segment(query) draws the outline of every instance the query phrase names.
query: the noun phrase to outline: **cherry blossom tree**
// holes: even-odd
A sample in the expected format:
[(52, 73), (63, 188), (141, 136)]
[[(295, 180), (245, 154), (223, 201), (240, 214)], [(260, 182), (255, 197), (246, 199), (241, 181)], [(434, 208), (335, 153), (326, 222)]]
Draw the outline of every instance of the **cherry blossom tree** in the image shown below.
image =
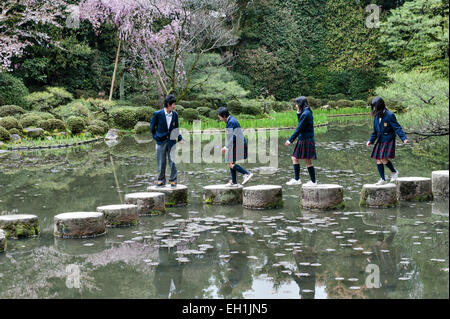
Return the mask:
[(51, 25), (61, 27), (60, 21), (66, 16), (67, 3), (63, 0), (1, 0), (0, 7), (0, 71), (5, 70), (11, 70), (11, 59), (16, 56), (20, 56), (28, 45), (48, 45), (52, 43), (50, 36), (38, 27), (44, 25)]
[[(232, 0), (83, 0), (80, 4), (80, 18), (89, 20), (97, 31), (103, 23), (110, 23), (117, 27), (119, 39), (119, 47), (122, 41), (127, 44), (126, 53), (138, 60), (155, 80), (161, 96), (171, 93), (178, 93), (180, 98), (187, 94), (192, 87), (201, 83), (191, 83), (192, 75), (196, 70), (197, 64), (201, 56), (216, 49), (233, 45), (237, 42), (237, 37), (233, 31), (233, 17), (237, 9), (236, 1)], [(117, 62), (119, 49), (116, 56)]]

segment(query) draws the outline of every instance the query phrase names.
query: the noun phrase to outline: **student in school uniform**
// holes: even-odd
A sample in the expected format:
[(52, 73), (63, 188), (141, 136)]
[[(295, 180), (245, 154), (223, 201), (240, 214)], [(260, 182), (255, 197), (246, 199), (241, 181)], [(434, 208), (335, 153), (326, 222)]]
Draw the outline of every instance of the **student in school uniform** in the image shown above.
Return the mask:
[(237, 119), (230, 115), (229, 110), (225, 107), (218, 108), (218, 116), (220, 120), (226, 123), (226, 145), (221, 149), (222, 153), (225, 153), (225, 160), (231, 172), (231, 181), (226, 185), (229, 187), (238, 187), (237, 178), (237, 171), (245, 176), (241, 185), (247, 184), (253, 176), (253, 173), (248, 172), (239, 165), (235, 163), (240, 160), (247, 159), (248, 148), (246, 139), (245, 138), (241, 127)]
[(171, 170), (169, 182), (172, 187), (177, 187), (177, 170), (174, 158), (175, 154), (175, 147), (177, 142), (184, 143), (182, 136), (179, 131), (179, 123), (178, 114), (174, 111), (176, 106), (176, 97), (173, 95), (168, 95), (164, 101), (164, 108), (154, 113), (150, 123), (150, 128), (153, 138), (156, 142), (156, 155), (158, 171), (158, 175), (157, 186), (165, 186), (166, 182), (166, 178), (165, 174), (167, 159)]
[(371, 157), (376, 160), (379, 174), (381, 178), (375, 185), (383, 185), (387, 183), (385, 178), (384, 165), (385, 165), (392, 171), (391, 179), (391, 183), (397, 180), (399, 173), (394, 167), (390, 159), (395, 159), (395, 139), (397, 134), (405, 145), (408, 141), (408, 140), (400, 125), (397, 121), (395, 114), (386, 108), (384, 100), (380, 97), (375, 97), (371, 104), (372, 116), (374, 117), (373, 124), (373, 131), (367, 143), (367, 147), (375, 143)]
[(297, 109), (298, 126), (296, 130), (290, 138), (285, 142), (285, 146), (289, 146), (298, 138), (294, 151), (292, 155), (292, 160), (294, 168), (294, 178), (286, 183), (288, 185), (299, 185), (302, 183), (300, 179), (300, 167), (299, 160), (301, 159), (305, 161), (310, 177), (310, 181), (304, 185), (311, 186), (316, 186), (317, 184), (315, 176), (315, 169), (311, 161), (317, 159), (314, 136), (314, 126), (313, 113), (307, 101), (306, 97), (302, 96), (296, 99), (295, 102)]

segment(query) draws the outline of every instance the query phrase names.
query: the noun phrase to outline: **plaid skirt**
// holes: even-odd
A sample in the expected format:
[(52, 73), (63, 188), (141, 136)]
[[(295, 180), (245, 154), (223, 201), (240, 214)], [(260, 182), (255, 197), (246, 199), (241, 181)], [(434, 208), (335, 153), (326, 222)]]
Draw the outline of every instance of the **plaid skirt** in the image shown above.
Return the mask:
[(292, 156), (297, 158), (298, 159), (317, 159), (317, 157), (315, 147), (315, 142), (313, 138), (309, 138), (309, 139), (302, 140), (298, 140), (297, 144), (296, 145)]
[(381, 143), (377, 142), (374, 147), (372, 153), (371, 158), (380, 160), (381, 159), (394, 159), (395, 157), (395, 140), (392, 140), (388, 142), (383, 142)]
[(225, 157), (225, 162), (228, 163), (234, 163), (238, 161), (247, 159), (248, 157), (248, 147), (247, 143), (236, 145), (236, 143), (233, 143), (233, 149), (226, 152)]

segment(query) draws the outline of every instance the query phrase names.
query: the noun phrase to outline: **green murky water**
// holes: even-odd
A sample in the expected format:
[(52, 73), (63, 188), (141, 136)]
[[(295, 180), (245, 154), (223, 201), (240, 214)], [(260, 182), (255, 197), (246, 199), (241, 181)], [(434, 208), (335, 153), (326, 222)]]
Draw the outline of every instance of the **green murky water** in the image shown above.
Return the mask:
[[(285, 208), (272, 211), (252, 211), (239, 207), (207, 207), (202, 204), (202, 187), (211, 184), (223, 184), (230, 178), (224, 164), (179, 164), (179, 183), (189, 185), (189, 203), (187, 207), (169, 209), (167, 215), (142, 218), (137, 227), (109, 229), (106, 235), (95, 239), (63, 240), (53, 238), (53, 215), (73, 211), (95, 211), (97, 206), (122, 203), (125, 193), (143, 191), (154, 182), (156, 171), (154, 144), (144, 138), (125, 137), (115, 146), (109, 147), (104, 143), (77, 148), (40, 152), (0, 153), (0, 214), (21, 213), (38, 215), (42, 233), (38, 238), (25, 240), (9, 240), (6, 253), (0, 254), (0, 298), (449, 298), (449, 204), (448, 199), (422, 203), (403, 203), (396, 209), (371, 210), (358, 207), (362, 184), (376, 182), (378, 178), (375, 164), (369, 158), (371, 150), (364, 145), (369, 133), (369, 119), (344, 125), (331, 125), (326, 132), (316, 135), (318, 159), (315, 163), (319, 183), (335, 183), (345, 186), (346, 209), (338, 212), (314, 213), (302, 211), (298, 206), (299, 187), (286, 187), (285, 183), (293, 175), (289, 156), (293, 149), (282, 146), (286, 137), (279, 138), (279, 169), (272, 175), (257, 174), (268, 163), (246, 164), (242, 166), (257, 173), (251, 184), (283, 184)], [(402, 176), (417, 176), (430, 177), (433, 170), (448, 169), (448, 163), (433, 162), (413, 154), (411, 146), (399, 146), (394, 163)], [(374, 288), (372, 278), (378, 272), (380, 288)], [(302, 164), (302, 180), (307, 181), (307, 171)]]

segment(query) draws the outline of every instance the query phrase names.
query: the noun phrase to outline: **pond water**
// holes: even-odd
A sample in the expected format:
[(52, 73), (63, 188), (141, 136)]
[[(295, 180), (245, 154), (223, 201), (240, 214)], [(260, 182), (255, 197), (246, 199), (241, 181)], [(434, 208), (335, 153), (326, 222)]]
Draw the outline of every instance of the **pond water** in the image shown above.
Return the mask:
[[(66, 240), (53, 238), (53, 218), (56, 214), (74, 211), (95, 211), (98, 206), (122, 203), (125, 193), (143, 191), (154, 182), (156, 171), (154, 144), (144, 137), (125, 136), (117, 145), (109, 147), (104, 143), (60, 150), (12, 152), (0, 154), (0, 214), (35, 214), (39, 216), (41, 235), (33, 239), (8, 241), (7, 252), (0, 254), (0, 298), (306, 298), (449, 298), (449, 199), (421, 203), (403, 203), (395, 209), (360, 209), (359, 196), (363, 184), (376, 182), (378, 178), (376, 166), (370, 158), (371, 149), (364, 147), (370, 132), (370, 118), (346, 123), (333, 123), (323, 132), (316, 135), (318, 159), (315, 163), (318, 183), (335, 183), (344, 186), (345, 210), (319, 213), (303, 211), (299, 208), (300, 187), (285, 186), (285, 182), (292, 177), (291, 148), (284, 147), (285, 136), (279, 138), (279, 168), (271, 175), (258, 173), (267, 163), (242, 164), (257, 174), (249, 185), (264, 184), (282, 184), (285, 208), (271, 211), (252, 211), (240, 207), (211, 207), (202, 205), (202, 186), (229, 182), (229, 172), (223, 164), (179, 164), (179, 183), (189, 185), (189, 206), (170, 208), (165, 216), (141, 217), (139, 226), (108, 229), (107, 234), (94, 239)], [(430, 177), (433, 170), (448, 169), (448, 162), (436, 163), (414, 154), (411, 146), (398, 145), (395, 165), (401, 176), (417, 176)], [(302, 181), (308, 181), (307, 171), (302, 163)], [(379, 274), (379, 289), (375, 278)]]

